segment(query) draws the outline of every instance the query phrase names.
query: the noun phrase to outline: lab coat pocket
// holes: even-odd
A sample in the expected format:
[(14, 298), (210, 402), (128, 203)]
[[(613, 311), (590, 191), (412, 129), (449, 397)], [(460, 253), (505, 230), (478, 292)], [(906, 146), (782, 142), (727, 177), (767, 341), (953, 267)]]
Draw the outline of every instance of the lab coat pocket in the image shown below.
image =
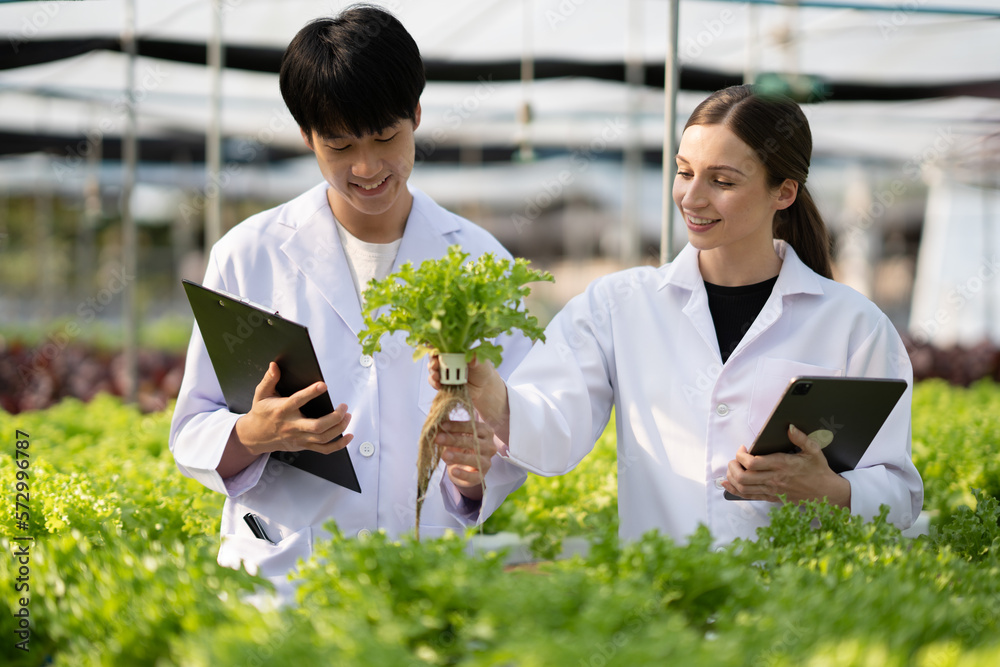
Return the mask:
[(248, 530), (245, 534), (239, 529), (236, 534), (223, 536), (218, 561), (220, 565), (236, 569), (244, 566), (248, 572), (265, 578), (285, 575), (295, 567), (299, 559), (309, 559), (312, 551), (312, 528), (306, 527), (279, 539), (274, 543), (255, 537)]
[(843, 376), (843, 370), (794, 361), (774, 358), (759, 358), (757, 365), (748, 416), (749, 425), (754, 434), (759, 434), (777, 403), (780, 399), (792, 378), (799, 376)]

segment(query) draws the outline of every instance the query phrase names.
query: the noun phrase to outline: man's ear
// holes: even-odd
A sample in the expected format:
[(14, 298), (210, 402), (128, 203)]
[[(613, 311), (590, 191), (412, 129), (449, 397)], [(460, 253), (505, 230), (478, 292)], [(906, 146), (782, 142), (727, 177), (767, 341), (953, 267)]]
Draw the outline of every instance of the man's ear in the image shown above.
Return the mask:
[(419, 101), (415, 109), (414, 118), (414, 122), (413, 120), (414, 125), (413, 129), (416, 130), (420, 123), (421, 117), (421, 107)]
[(782, 210), (786, 209), (793, 204), (797, 196), (799, 183), (792, 179), (786, 179), (777, 189), (776, 210)]
[(315, 151), (312, 141), (311, 135), (306, 133), (304, 129), (300, 127), (300, 133), (305, 144), (311, 151)]

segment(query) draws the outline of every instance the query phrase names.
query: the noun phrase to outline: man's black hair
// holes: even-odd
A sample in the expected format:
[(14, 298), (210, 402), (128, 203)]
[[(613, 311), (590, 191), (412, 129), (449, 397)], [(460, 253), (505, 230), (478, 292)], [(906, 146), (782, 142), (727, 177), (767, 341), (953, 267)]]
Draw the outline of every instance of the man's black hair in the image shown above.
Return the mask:
[(359, 136), (379, 133), (403, 119), (415, 120), (415, 111), (426, 81), (423, 62), (415, 41), (399, 21), (381, 8), (355, 4), (333, 18), (316, 19), (300, 30), (285, 51), (280, 68), (279, 81), (282, 97), (298, 125), (311, 137), (314, 130), (321, 136)]

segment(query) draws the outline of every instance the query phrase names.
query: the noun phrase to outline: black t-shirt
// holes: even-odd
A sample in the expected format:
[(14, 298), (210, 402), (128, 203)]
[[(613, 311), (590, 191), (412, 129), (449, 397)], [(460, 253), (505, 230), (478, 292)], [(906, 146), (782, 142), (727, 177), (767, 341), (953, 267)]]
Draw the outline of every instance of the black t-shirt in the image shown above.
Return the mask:
[(756, 284), (740, 286), (718, 286), (705, 281), (709, 306), (716, 332), (723, 363), (728, 359), (763, 308), (772, 291), (778, 276)]

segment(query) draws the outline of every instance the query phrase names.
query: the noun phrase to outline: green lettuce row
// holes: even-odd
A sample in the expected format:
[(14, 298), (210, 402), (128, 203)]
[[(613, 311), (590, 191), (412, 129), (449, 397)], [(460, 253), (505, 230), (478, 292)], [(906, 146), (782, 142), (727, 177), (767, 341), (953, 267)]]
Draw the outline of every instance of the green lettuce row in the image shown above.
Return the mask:
[[(550, 665), (647, 664), (664, 660), (687, 665), (1000, 665), (1000, 511), (991, 491), (958, 490), (962, 481), (988, 481), (995, 455), (998, 390), (994, 384), (959, 390), (930, 383), (916, 387), (914, 424), (915, 456), (940, 515), (932, 536), (908, 541), (882, 519), (867, 524), (819, 503), (781, 509), (757, 542), (740, 542), (716, 552), (705, 530), (681, 546), (655, 534), (625, 546), (616, 540), (613, 430), (605, 434), (594, 453), (574, 473), (560, 478), (531, 478), (496, 517), (496, 528), (531, 535), (549, 550), (564, 535), (585, 533), (594, 541), (586, 557), (508, 570), (501, 555), (470, 557), (461, 538), (394, 542), (379, 534), (368, 540), (336, 539), (316, 546), (320, 559), (303, 570), (298, 607), (263, 612), (239, 601), (257, 580), (215, 565), (220, 497), (178, 474), (166, 446), (169, 413), (145, 416), (106, 397), (85, 405), (69, 400), (48, 411), (12, 416), (0, 413), (0, 432), (10, 433), (10, 446), (0, 452), (3, 485), (12, 500), (16, 468), (11, 459), (15, 427), (31, 435), (31, 617), (33, 632), (29, 654), (14, 648), (15, 629), (17, 560), (0, 560), (0, 578), (7, 592), (0, 599), (0, 663), (15, 665), (184, 665), (323, 664)], [(946, 480), (927, 473), (919, 441), (937, 453), (956, 452)], [(3, 547), (12, 553), (19, 530), (8, 515), (2, 525)], [(962, 429), (962, 410), (975, 427)]]
[[(4, 488), (14, 490), (17, 469), (13, 464), (14, 433), (18, 429), (29, 434), (30, 535), (39, 536), (74, 528), (87, 533), (98, 527), (111, 527), (129, 533), (141, 530), (151, 539), (170, 541), (198, 535), (218, 535), (223, 498), (178, 472), (168, 447), (171, 410), (146, 415), (110, 396), (102, 394), (89, 403), (70, 398), (47, 410), (10, 415), (0, 410), (0, 434), (9, 434), (8, 445), (0, 450), (0, 480)], [(13, 503), (8, 503), (0, 530), (0, 537), (22, 534), (13, 521)]]
[[(624, 546), (606, 531), (587, 556), (522, 568), (506, 568), (501, 553), (470, 557), (462, 537), (391, 541), (382, 533), (367, 539), (343, 539), (331, 523), (334, 538), (317, 545), (316, 557), (299, 573), (298, 606), (261, 611), (239, 601), (254, 581), (247, 574), (216, 567), (214, 541), (202, 538), (168, 544), (108, 530), (86, 535), (74, 530), (42, 539), (32, 552), (31, 652), (16, 651), (8, 641), (0, 649), (5, 665), (102, 665), (391, 664), (414, 665), (626, 665), (663, 663), (691, 665), (960, 665), (995, 664), (1000, 655), (1000, 533), (997, 506), (975, 513), (980, 528), (992, 531), (990, 548), (969, 558), (936, 538), (906, 539), (882, 518), (868, 524), (819, 502), (781, 508), (757, 542), (740, 541), (717, 551), (706, 529), (681, 546), (655, 532)], [(6, 595), (0, 607), (6, 637), (14, 609)], [(13, 559), (0, 561), (0, 577), (13, 580)]]
[[(0, 449), (0, 483), (13, 490), (16, 468), (6, 463), (12, 455), (15, 428), (30, 434), (31, 488), (43, 483), (48, 490), (31, 503), (31, 531), (57, 532), (71, 525), (86, 531), (88, 521), (103, 524), (108, 521), (126, 530), (141, 526), (152, 536), (165, 540), (217, 534), (222, 498), (178, 473), (167, 446), (170, 410), (146, 416), (104, 394), (88, 404), (69, 399), (48, 410), (11, 416), (0, 411), (0, 434), (9, 433), (8, 447)], [(918, 383), (913, 401), (913, 456), (925, 484), (925, 507), (942, 519), (975, 502), (972, 489), (982, 489), (987, 495), (1000, 496), (1000, 387), (987, 381), (964, 390), (934, 380)], [(548, 478), (532, 476), (507, 500), (485, 526), (486, 532), (511, 531), (528, 537), (538, 555), (548, 557), (558, 553), (563, 536), (591, 534), (597, 526), (617, 523), (617, 469), (613, 420), (591, 453), (570, 475)], [(0, 523), (0, 535), (14, 535), (13, 508), (8, 502), (9, 519)]]
[(615, 422), (613, 417), (592, 451), (568, 476), (544, 477), (530, 475), (522, 487), (512, 494), (484, 524), (484, 533), (511, 532), (528, 539), (531, 551), (536, 557), (551, 559), (561, 552), (563, 539), (568, 536), (589, 536), (606, 528), (616, 533), (618, 528), (617, 465)]
[[(87, 535), (75, 529), (36, 540), (30, 547), (29, 591), (4, 595), (0, 608), (3, 643), (0, 647), (0, 661), (5, 665), (71, 665), (76, 666), (182, 664), (175, 647), (183, 637), (205, 627), (256, 621), (260, 613), (240, 600), (257, 584), (247, 573), (221, 568), (215, 563), (216, 541), (205, 537), (169, 543), (149, 539), (142, 531), (130, 534), (109, 528), (97, 528)], [(28, 594), (32, 634), (27, 652), (15, 648), (12, 618), (20, 610), (19, 599)], [(0, 581), (15, 581), (17, 562), (5, 558), (0, 565)], [(2, 537), (0, 542), (7, 553), (18, 550), (20, 543)]]
[(923, 478), (925, 490), (924, 509), (943, 515), (951, 514), (959, 507), (973, 503), (972, 489), (981, 489), (989, 495), (1000, 499), (1000, 385), (988, 380), (979, 381), (967, 389), (953, 387), (941, 380), (924, 380), (916, 386), (913, 399), (913, 459)]

